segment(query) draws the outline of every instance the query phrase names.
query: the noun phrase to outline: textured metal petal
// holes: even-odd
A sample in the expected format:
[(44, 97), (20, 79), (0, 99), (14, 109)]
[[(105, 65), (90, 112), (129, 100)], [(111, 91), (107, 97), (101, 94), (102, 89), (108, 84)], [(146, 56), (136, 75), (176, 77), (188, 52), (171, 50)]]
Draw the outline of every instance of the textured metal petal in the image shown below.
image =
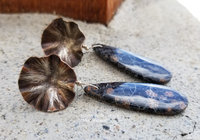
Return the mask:
[(27, 102), (32, 105), (37, 109), (41, 111), (48, 112), (53, 112), (65, 109), (74, 98), (75, 94), (74, 91), (74, 87), (76, 79), (76, 77), (75, 73), (68, 65), (61, 61), (59, 57), (55, 55), (50, 55), (52, 56), (44, 57), (40, 58), (34, 57), (29, 58), (25, 63), (21, 71), (18, 83), (20, 91), (23, 97), (26, 101)]
[(96, 97), (102, 100), (107, 102), (116, 104), (126, 108), (132, 109), (140, 111), (144, 111), (150, 113), (166, 115), (174, 115), (180, 113), (185, 110), (185, 109), (188, 105), (188, 101), (186, 97), (183, 96), (177, 92), (167, 87), (154, 84), (134, 83), (113, 82), (115, 83), (108, 83), (94, 84), (99, 88), (97, 88), (93, 86), (89, 86), (85, 87), (85, 91), (88, 95)]
[(84, 34), (80, 31), (78, 26), (76, 23), (72, 22), (66, 22), (61, 18), (57, 18), (59, 19), (55, 19), (44, 31), (42, 37), (42, 47), (46, 55), (56, 54), (57, 55), (66, 63), (70, 66), (73, 67), (79, 64), (83, 55), (82, 50), (82, 45), (85, 39), (85, 38)]
[(96, 45), (93, 46), (98, 46), (93, 48), (96, 54), (98, 55), (105, 60), (111, 63), (124, 70), (128, 73), (143, 79), (152, 82), (162, 84), (164, 84), (170, 81), (172, 76), (170, 72), (166, 69), (160, 65), (153, 61), (148, 59), (129, 52), (113, 47), (100, 44)]

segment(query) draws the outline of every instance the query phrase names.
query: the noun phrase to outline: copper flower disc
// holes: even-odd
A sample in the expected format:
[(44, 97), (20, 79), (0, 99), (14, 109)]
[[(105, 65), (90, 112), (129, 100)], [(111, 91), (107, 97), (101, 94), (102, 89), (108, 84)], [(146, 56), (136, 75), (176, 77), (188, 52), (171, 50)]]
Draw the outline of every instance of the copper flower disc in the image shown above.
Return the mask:
[(79, 64), (83, 55), (82, 50), (82, 45), (85, 39), (85, 38), (84, 34), (80, 31), (78, 26), (76, 23), (72, 22), (66, 22), (61, 18), (57, 18), (59, 19), (55, 19), (44, 31), (42, 37), (42, 47), (46, 55), (56, 54), (57, 55), (66, 63), (70, 66), (73, 67)]
[(52, 56), (44, 57), (40, 58), (34, 57), (29, 58), (25, 63), (20, 74), (19, 80), (18, 82), (20, 91), (23, 97), (28, 103), (32, 105), (37, 109), (41, 111), (48, 112), (53, 112), (65, 109), (74, 98), (75, 97), (74, 88), (76, 77), (75, 73), (68, 65), (61, 61), (59, 57), (55, 55), (50, 55)]

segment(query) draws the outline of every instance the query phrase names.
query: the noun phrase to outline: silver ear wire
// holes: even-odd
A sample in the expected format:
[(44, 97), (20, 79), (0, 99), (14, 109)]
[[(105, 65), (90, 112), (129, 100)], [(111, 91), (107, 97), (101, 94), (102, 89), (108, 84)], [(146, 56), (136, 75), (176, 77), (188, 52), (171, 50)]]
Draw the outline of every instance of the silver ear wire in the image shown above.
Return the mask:
[(90, 49), (90, 47), (84, 46), (82, 46), (83, 49), (88, 50)]
[(85, 83), (79, 82), (81, 81), (76, 81), (75, 84), (82, 87), (82, 90), (83, 88), (84, 90), (83, 85), (95, 87), (96, 89), (100, 89), (96, 86), (91, 84)]
[(94, 48), (95, 47), (103, 47), (103, 45), (99, 44), (94, 44), (90, 47), (88, 47), (83, 45), (82, 48), (87, 52), (83, 52), (85, 53), (83, 54), (88, 53), (89, 50)]
[(103, 45), (101, 44), (94, 44), (93, 43), (92, 48), (97, 47), (103, 47)]

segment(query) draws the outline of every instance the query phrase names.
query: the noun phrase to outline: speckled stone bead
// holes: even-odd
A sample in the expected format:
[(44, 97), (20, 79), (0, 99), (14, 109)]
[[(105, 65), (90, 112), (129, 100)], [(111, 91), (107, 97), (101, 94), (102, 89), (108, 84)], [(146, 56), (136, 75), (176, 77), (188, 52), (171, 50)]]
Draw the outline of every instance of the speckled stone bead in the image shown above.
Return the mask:
[(120, 68), (124, 70), (128, 73), (135, 76), (147, 81), (162, 84), (164, 84), (170, 81), (172, 76), (172, 74), (166, 69), (160, 65), (153, 61), (143, 57), (137, 55), (130, 52), (125, 51), (121, 49), (115, 48), (113, 47), (100, 44), (95, 44), (93, 48), (96, 54), (108, 62), (110, 62)]
[(104, 101), (118, 105), (126, 108), (140, 111), (144, 111), (150, 113), (166, 115), (174, 115), (180, 113), (185, 110), (185, 109), (188, 105), (188, 101), (186, 97), (183, 96), (177, 92), (167, 87), (159, 85), (154, 84), (134, 83), (115, 82), (113, 83), (105, 83), (95, 84), (95, 86), (88, 86), (84, 89), (87, 95), (93, 96), (98, 98)]

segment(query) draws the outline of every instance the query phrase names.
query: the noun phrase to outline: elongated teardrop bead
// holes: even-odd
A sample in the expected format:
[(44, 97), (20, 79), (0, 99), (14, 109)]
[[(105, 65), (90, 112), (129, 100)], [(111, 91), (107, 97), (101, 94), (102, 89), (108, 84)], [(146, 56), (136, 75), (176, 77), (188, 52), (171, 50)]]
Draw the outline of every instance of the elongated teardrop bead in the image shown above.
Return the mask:
[(150, 113), (166, 115), (174, 115), (180, 113), (185, 110), (185, 109), (188, 105), (188, 101), (186, 97), (183, 96), (177, 92), (167, 87), (154, 84), (134, 83), (113, 82), (115, 83), (107, 83), (93, 84), (96, 86), (88, 86), (84, 89), (87, 95), (93, 96), (98, 98), (104, 101), (118, 105), (119, 105), (126, 108), (140, 111), (144, 111)]
[(125, 51), (121, 49), (115, 48), (113, 47), (100, 44), (96, 44), (93, 49), (97, 55), (108, 62), (110, 62), (115, 65), (119, 68), (124, 70), (132, 75), (136, 76), (148, 81), (161, 84), (164, 84), (170, 81), (172, 76), (170, 72), (166, 69), (160, 65), (153, 61), (148, 59), (129, 52)]

